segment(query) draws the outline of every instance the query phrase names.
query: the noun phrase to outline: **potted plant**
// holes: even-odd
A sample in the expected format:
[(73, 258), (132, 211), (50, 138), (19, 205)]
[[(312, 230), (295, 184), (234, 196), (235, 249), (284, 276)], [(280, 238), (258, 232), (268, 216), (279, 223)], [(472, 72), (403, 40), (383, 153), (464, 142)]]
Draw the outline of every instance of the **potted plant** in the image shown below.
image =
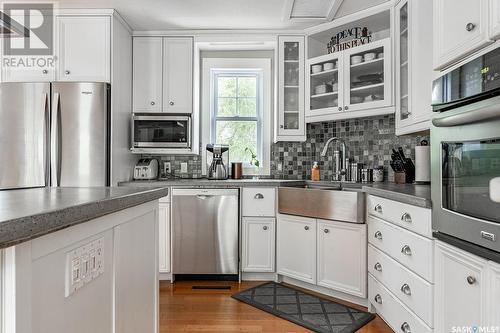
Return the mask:
[(260, 162), (257, 158), (257, 156), (251, 148), (247, 147), (244, 149), (246, 150), (244, 151), (249, 153), (251, 157), (250, 161), (250, 165), (254, 166), (255, 170), (255, 176), (252, 178), (257, 179), (259, 178), (260, 170)]

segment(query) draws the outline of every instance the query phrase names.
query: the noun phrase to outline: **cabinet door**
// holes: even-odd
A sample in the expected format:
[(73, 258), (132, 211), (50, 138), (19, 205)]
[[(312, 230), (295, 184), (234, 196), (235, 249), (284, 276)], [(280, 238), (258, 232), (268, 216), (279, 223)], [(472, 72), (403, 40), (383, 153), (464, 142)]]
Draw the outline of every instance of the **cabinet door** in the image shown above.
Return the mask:
[(351, 49), (345, 52), (344, 69), (345, 72), (344, 77), (345, 82), (344, 87), (344, 111), (352, 112), (362, 110), (366, 110), (390, 106), (392, 102), (392, 81), (390, 39), (385, 39)]
[(489, 261), (490, 271), (489, 269), (490, 275), (489, 279), (491, 283), (488, 294), (489, 299), (489, 303), (488, 307), (489, 311), (487, 322), (487, 325), (492, 326), (500, 326), (500, 268), (500, 264)]
[(493, 40), (499, 39), (500, 35), (500, 0), (489, 0), (489, 38)]
[(170, 204), (160, 202), (159, 207), (159, 273), (170, 273)]
[(279, 36), (278, 41), (278, 64), (279, 68), (278, 101), (277, 141), (305, 141), (305, 126), (304, 103), (304, 58), (305, 40), (303, 36)]
[(352, 224), (350, 223), (318, 220), (317, 235), (317, 280), (318, 285), (337, 290), (353, 295), (361, 297), (366, 297), (367, 272), (366, 264), (367, 250), (366, 224)]
[(433, 16), (434, 28), (434, 65), (435, 69), (441, 69), (451, 64), (460, 60), (465, 56), (491, 42), (488, 36), (488, 0), (434, 0)]
[(277, 226), (277, 265), (279, 274), (314, 284), (316, 283), (316, 219), (285, 215), (279, 215)]
[(472, 255), (443, 243), (436, 241), (435, 254), (435, 305), (436, 309), (435, 318), (435, 328), (436, 332), (451, 332), (453, 327), (469, 327), (473, 325), (485, 325), (486, 299), (487, 285), (486, 266), (487, 262), (483, 259)]
[(69, 17), (57, 16), (58, 38), (57, 45), (58, 49), (57, 81), (79, 81), (102, 82), (110, 82), (110, 60), (111, 54), (110, 49), (111, 45), (110, 38), (110, 18), (102, 16), (89, 16)]
[(133, 40), (133, 111), (137, 113), (146, 112), (161, 112), (162, 98), (162, 37), (135, 37)]
[(251, 218), (245, 217), (243, 220), (242, 245), (242, 270), (246, 272), (274, 272), (275, 244), (275, 218)]
[(170, 113), (192, 113), (193, 102), (192, 98), (193, 84), (193, 42), (192, 38), (164, 38), (163, 49), (163, 111)]

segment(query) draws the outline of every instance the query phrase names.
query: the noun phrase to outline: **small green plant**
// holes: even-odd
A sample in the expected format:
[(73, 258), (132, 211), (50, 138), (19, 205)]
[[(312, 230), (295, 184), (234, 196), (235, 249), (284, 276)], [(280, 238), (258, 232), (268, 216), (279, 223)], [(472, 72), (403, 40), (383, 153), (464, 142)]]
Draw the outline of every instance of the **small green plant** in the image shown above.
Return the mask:
[(246, 147), (245, 150), (245, 152), (249, 152), (251, 156), (250, 164), (253, 165), (258, 168), (260, 167), (260, 162), (257, 158), (257, 156), (250, 148)]

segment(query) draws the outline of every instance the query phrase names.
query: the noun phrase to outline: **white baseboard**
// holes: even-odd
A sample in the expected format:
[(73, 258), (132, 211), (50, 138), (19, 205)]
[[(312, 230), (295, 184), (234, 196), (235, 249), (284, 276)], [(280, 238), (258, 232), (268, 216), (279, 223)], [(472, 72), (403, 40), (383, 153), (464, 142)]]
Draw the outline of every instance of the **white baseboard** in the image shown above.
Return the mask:
[(170, 281), (172, 276), (172, 274), (170, 273), (159, 273), (159, 280), (162, 281)]
[(276, 281), (277, 275), (277, 274), (273, 272), (267, 273), (262, 273), (246, 272), (242, 272), (241, 275), (241, 280), (244, 281)]

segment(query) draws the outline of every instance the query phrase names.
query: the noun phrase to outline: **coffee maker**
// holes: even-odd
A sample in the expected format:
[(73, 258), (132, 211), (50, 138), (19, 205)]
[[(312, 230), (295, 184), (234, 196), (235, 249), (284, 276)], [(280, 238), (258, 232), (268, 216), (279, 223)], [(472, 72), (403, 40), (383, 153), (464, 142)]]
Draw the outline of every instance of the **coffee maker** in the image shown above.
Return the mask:
[(217, 180), (223, 180), (228, 179), (229, 175), (228, 167), (229, 163), (229, 145), (213, 144), (207, 144), (206, 148), (208, 152), (212, 153), (211, 157), (207, 152), (207, 162), (208, 170), (207, 175), (208, 179)]

